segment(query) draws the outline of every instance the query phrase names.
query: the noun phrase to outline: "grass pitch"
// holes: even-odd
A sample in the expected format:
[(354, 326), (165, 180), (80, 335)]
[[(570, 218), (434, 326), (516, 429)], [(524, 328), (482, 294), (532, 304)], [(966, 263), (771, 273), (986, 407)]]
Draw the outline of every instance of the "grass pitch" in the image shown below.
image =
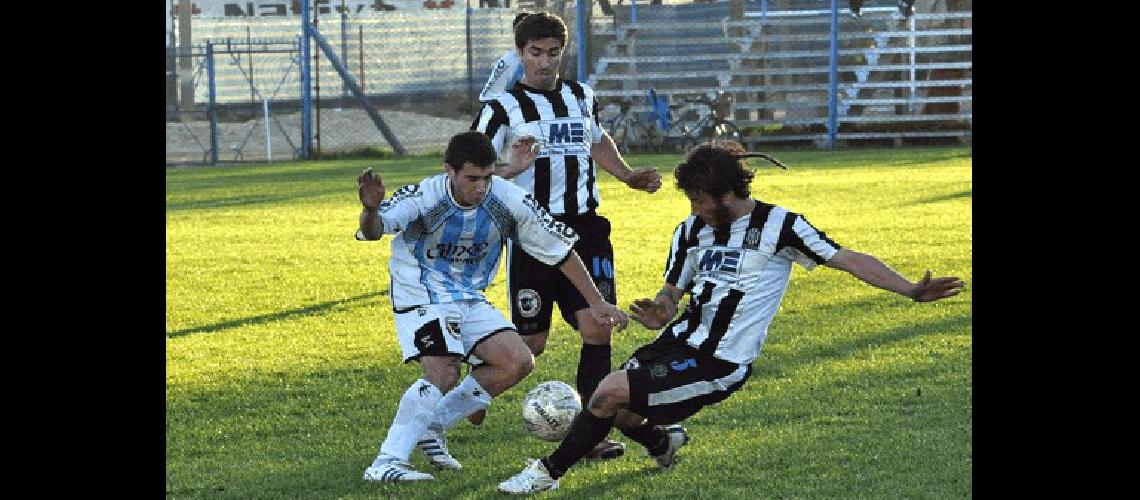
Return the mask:
[[(401, 365), (388, 294), (389, 241), (359, 242), (353, 239), (359, 211), (354, 178), (367, 165), (382, 173), (389, 192), (442, 170), (442, 159), (436, 156), (382, 161), (357, 160), (167, 169), (166, 276), (167, 497), (176, 498), (472, 498), (496, 496), (496, 484), (522, 469), (525, 458), (547, 455), (555, 446), (529, 437), (518, 417), (521, 396), (540, 381), (558, 379), (573, 384), (580, 340), (556, 314), (547, 352), (537, 359), (536, 371), (493, 403), (482, 427), (462, 422), (449, 433), (451, 451), (465, 465), (461, 471), (433, 471), (417, 450), (412, 464), (437, 476), (434, 482), (387, 485), (364, 483), (360, 474), (374, 457), (403, 391), (419, 374), (418, 364)], [(752, 377), (735, 395), (685, 421), (691, 437), (673, 470), (660, 474), (638, 444), (615, 431), (611, 436), (628, 444), (624, 458), (576, 465), (547, 498), (820, 498), (959, 498), (971, 496), (972, 353), (972, 159), (968, 148), (774, 152), (792, 170), (782, 171), (755, 159), (754, 196), (802, 213), (840, 245), (877, 256), (913, 281), (929, 268), (937, 275), (959, 275), (968, 285), (959, 297), (920, 305), (823, 266), (809, 273), (797, 267)], [(635, 193), (601, 172), (602, 213), (612, 221), (620, 306), (658, 291), (671, 231), (688, 213), (687, 199), (671, 185), (677, 154), (628, 157), (631, 166), (654, 165), (663, 171), (665, 186), (656, 194)], [(633, 322), (613, 340), (614, 368), (656, 334)], [(506, 311), (505, 283), (502, 268), (486, 296)]]

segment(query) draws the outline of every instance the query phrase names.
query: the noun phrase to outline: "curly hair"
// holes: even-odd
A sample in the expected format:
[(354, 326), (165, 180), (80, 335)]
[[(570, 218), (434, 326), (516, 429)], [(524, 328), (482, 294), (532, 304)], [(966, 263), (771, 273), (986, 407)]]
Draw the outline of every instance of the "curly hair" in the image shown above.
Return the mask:
[(444, 161), (456, 171), (460, 171), (467, 162), (479, 167), (484, 168), (492, 164), (496, 158), (496, 154), (489, 137), (478, 131), (467, 131), (456, 135), (451, 138), (445, 151)]
[(516, 48), (523, 49), (529, 41), (553, 37), (560, 41), (561, 46), (565, 47), (568, 35), (568, 30), (566, 25), (560, 17), (546, 12), (536, 12), (523, 17), (514, 27)]
[(754, 177), (754, 171), (748, 168), (746, 164), (747, 158), (758, 157), (765, 159), (784, 169), (788, 168), (778, 160), (766, 154), (757, 152), (749, 152), (738, 142), (729, 140), (705, 142), (690, 149), (683, 162), (678, 165), (674, 172), (677, 188), (683, 191), (698, 190), (718, 199), (730, 191), (738, 198), (746, 198), (750, 196), (749, 185)]

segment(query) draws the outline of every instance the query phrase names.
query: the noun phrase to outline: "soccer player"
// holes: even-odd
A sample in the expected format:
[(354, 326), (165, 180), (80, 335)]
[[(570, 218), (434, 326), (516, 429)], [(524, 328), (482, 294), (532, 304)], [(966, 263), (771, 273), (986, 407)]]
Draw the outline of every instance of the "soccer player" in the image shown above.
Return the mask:
[[(558, 220), (573, 228), (580, 238), (574, 247), (587, 266), (596, 285), (609, 302), (616, 305), (615, 270), (609, 220), (595, 212), (600, 203), (596, 166), (606, 170), (631, 188), (653, 193), (661, 186), (661, 176), (653, 166), (630, 170), (597, 118), (598, 105), (592, 89), (584, 83), (559, 78), (559, 69), (568, 35), (566, 24), (557, 16), (542, 11), (528, 15), (515, 27), (515, 43), (525, 74), (514, 87), (486, 102), (472, 128), (489, 136), (500, 153), (517, 143), (540, 148), (537, 158), (530, 163), (512, 162), (499, 165), (495, 173), (525, 189)], [(611, 368), (611, 326), (590, 319), (583, 296), (551, 266), (530, 257), (513, 244), (507, 255), (508, 290), (513, 320), (534, 355), (544, 352), (551, 324), (553, 307), (556, 302), (565, 321), (581, 334), (582, 341), (576, 378), (577, 390), (586, 401)], [(590, 458), (614, 458), (625, 452), (623, 443), (605, 440), (591, 453)], [(474, 414), (472, 422), (481, 420), (480, 414)]]
[[(662, 328), (655, 341), (636, 350), (623, 367), (605, 377), (583, 411), (574, 419), (567, 435), (553, 452), (499, 485), (501, 491), (518, 494), (557, 488), (557, 481), (614, 426), (646, 448), (661, 469), (673, 466), (678, 450), (689, 441), (683, 427), (667, 429), (661, 425), (680, 422), (737, 391), (750, 376), (752, 361), (756, 359), (788, 285), (793, 262), (809, 270), (820, 264), (841, 270), (873, 286), (891, 291), (917, 302), (935, 301), (958, 294), (965, 284), (956, 277), (931, 278), (931, 272), (913, 283), (873, 256), (841, 247), (798, 214), (751, 197), (748, 188), (754, 174), (743, 164), (746, 157), (768, 157), (760, 153), (748, 153), (736, 142), (706, 143), (693, 148), (675, 171), (676, 185), (689, 199), (692, 212), (674, 231), (664, 273), (664, 284), (654, 299), (640, 298), (631, 305), (632, 318), (651, 329)], [(692, 295), (680, 317), (673, 318), (684, 293)]]
[[(591, 320), (624, 328), (628, 321), (625, 314), (604, 300), (572, 246), (578, 237), (572, 229), (553, 219), (525, 190), (492, 175), (495, 153), (487, 136), (477, 132), (465, 132), (452, 137), (445, 151), (444, 172), (400, 189), (384, 201), (385, 188), (380, 177), (369, 167), (357, 179), (362, 208), (356, 239), (377, 241), (385, 234), (393, 234), (389, 270), (396, 332), (405, 362), (419, 361), (423, 375), (402, 394), (393, 422), (373, 463), (364, 472), (365, 481), (412, 481), (433, 479), (432, 475), (413, 470), (407, 460), (417, 443), (436, 467), (456, 469), (462, 467), (449, 453), (441, 431), (473, 410), (486, 407), (494, 397), (514, 385), (533, 369), (533, 357), (510, 322), (486, 300), (483, 292), (494, 276), (507, 237), (534, 258), (560, 270), (588, 301), (587, 314)], [(459, 362), (474, 352), (485, 362), (453, 389), (459, 377)], [(528, 161), (537, 154), (519, 151), (516, 161)]]
[[(517, 50), (513, 49), (506, 52), (494, 65), (488, 79), (479, 95), (478, 100), (484, 103), (497, 96), (506, 90), (512, 88), (516, 82), (520, 80), (524, 73), (521, 59)], [(516, 28), (529, 13), (521, 12), (515, 16), (512, 22), (512, 29)]]

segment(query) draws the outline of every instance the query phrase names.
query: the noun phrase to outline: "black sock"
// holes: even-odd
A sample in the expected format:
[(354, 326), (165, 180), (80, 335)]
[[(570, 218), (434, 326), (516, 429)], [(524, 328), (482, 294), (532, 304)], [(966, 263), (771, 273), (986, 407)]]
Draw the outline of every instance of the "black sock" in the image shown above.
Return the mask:
[(612, 350), (609, 344), (601, 345), (583, 344), (580, 353), (576, 382), (578, 391), (582, 399), (583, 407), (587, 407), (590, 398), (600, 383), (610, 371)]
[(553, 479), (557, 479), (561, 477), (607, 435), (612, 428), (615, 417), (602, 418), (594, 416), (589, 410), (584, 408), (574, 419), (567, 434), (556, 449), (548, 456), (541, 460)]
[(658, 456), (668, 451), (669, 441), (668, 433), (664, 430), (662, 426), (643, 424), (642, 426), (632, 429), (618, 429), (625, 435), (631, 438), (646, 448), (649, 452), (651, 456)]

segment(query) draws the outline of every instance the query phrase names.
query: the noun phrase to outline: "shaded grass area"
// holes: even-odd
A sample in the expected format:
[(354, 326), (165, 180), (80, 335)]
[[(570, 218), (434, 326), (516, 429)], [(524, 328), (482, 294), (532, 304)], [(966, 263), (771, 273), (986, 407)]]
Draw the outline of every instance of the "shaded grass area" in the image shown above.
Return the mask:
[[(376, 486), (360, 479), (390, 424), (400, 394), (418, 375), (418, 365), (401, 365), (387, 292), (388, 242), (353, 241), (358, 211), (354, 177), (367, 165), (381, 172), (390, 191), (442, 170), (440, 157), (393, 160), (356, 160), (167, 170), (167, 496), (175, 498), (478, 498), (494, 496), (496, 484), (555, 447), (527, 436), (517, 417), (522, 394), (541, 381), (555, 379), (573, 382), (580, 340), (557, 316), (549, 345), (531, 376), (493, 402), (483, 427), (461, 422), (450, 434), (452, 452), (465, 464), (463, 470), (435, 472), (436, 482)], [(757, 161), (753, 195), (799, 212), (843, 246), (877, 255), (912, 280), (928, 269), (965, 278), (968, 289), (953, 300), (920, 305), (866, 285), (841, 272), (820, 267), (809, 273), (797, 268), (751, 379), (732, 397), (685, 422), (692, 437), (674, 470), (660, 474), (635, 442), (615, 433), (629, 447), (625, 458), (576, 466), (547, 497), (668, 498), (749, 497), (899, 497), (954, 498), (971, 496), (972, 345), (971, 160), (968, 148), (772, 152), (793, 169), (784, 172)], [(664, 188), (654, 196), (631, 191), (602, 173), (602, 211), (613, 223), (620, 306), (658, 291), (671, 230), (689, 211), (668, 173)], [(635, 324), (614, 337), (614, 367), (656, 334)], [(676, 154), (629, 157), (632, 166), (653, 164), (667, 172), (681, 159)], [(501, 268), (487, 298), (505, 310), (505, 285)], [(412, 463), (430, 471), (418, 451)]]

